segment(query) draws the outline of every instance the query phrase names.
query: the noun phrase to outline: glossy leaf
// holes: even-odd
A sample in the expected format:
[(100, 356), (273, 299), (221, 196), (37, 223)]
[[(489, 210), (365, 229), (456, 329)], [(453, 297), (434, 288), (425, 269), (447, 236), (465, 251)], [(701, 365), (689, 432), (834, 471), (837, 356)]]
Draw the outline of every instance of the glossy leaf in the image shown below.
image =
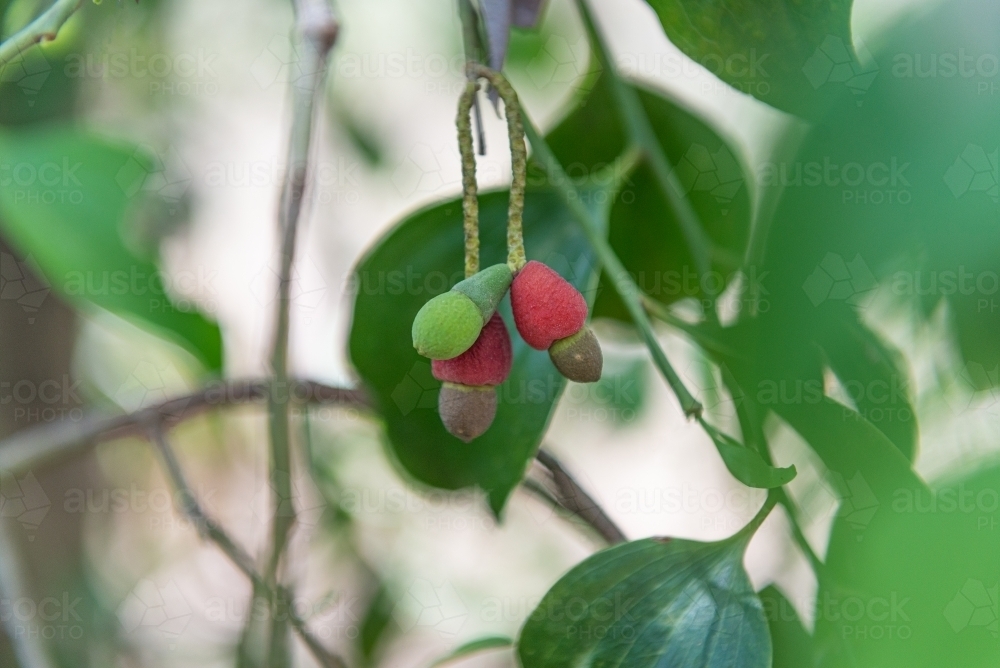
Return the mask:
[[(378, 402), (390, 447), (401, 465), (416, 481), (450, 490), (476, 485), (488, 492), (492, 510), (499, 514), (511, 490), (519, 483), (544, 434), (556, 402), (566, 384), (549, 359), (547, 352), (530, 349), (517, 335), (506, 297), (499, 310), (512, 334), (514, 364), (509, 379), (498, 388), (499, 406), (492, 428), (468, 445), (446, 432), (437, 411), (438, 382), (432, 378), (429, 362), (413, 350), (410, 333), (414, 316), (427, 300), (464, 278), (461, 200), (453, 200), (416, 212), (397, 225), (360, 261), (355, 274), (357, 294), (350, 340), (351, 359)], [(577, 224), (555, 194), (547, 190), (529, 189), (524, 216), (525, 243), (528, 258), (545, 262), (586, 294), (593, 295), (595, 260)], [(508, 198), (506, 191), (480, 195), (482, 266), (506, 261), (506, 218)]]
[(123, 237), (137, 178), (140, 186), (145, 175), (141, 157), (134, 149), (68, 128), (0, 134), (0, 162), (9, 167), (11, 182), (0, 189), (0, 224), (8, 237), (24, 256), (31, 256), (52, 288), (77, 306), (96, 305), (128, 319), (136, 320), (160, 335), (189, 349), (212, 371), (222, 369), (222, 345), (219, 327), (196, 312), (179, 309), (164, 287), (168, 280), (158, 267), (156, 257), (146, 257), (129, 246)]
[(771, 665), (771, 644), (763, 609), (741, 564), (749, 535), (742, 533), (716, 544), (672, 539), (648, 539), (627, 543), (604, 550), (580, 563), (555, 584), (526, 622), (518, 641), (518, 655), (524, 668), (564, 668), (584, 666), (707, 668), (714, 667), (766, 668)]
[[(716, 298), (734, 278), (745, 251), (750, 219), (749, 181), (735, 151), (699, 117), (661, 92), (639, 89), (640, 99), (666, 157), (671, 162), (702, 225), (716, 246), (712, 276), (699, 276), (677, 220), (651, 169), (645, 164), (632, 174), (613, 204), (609, 226), (609, 242), (644, 293), (666, 304), (685, 298)], [(547, 136), (547, 141), (571, 177), (586, 175), (612, 162), (626, 147), (626, 138), (611, 93), (606, 75), (601, 75), (584, 101)], [(612, 286), (603, 278), (594, 316), (611, 317), (628, 322), (627, 311)], [(600, 134), (589, 131), (592, 127), (602, 127)], [(580, 142), (580, 136), (587, 136), (590, 141)]]
[(780, 109), (809, 117), (818, 114), (826, 101), (841, 88), (863, 94), (879, 71), (859, 60), (853, 49), (850, 26), (852, 0), (646, 0), (657, 14), (669, 39), (685, 53), (731, 86)]

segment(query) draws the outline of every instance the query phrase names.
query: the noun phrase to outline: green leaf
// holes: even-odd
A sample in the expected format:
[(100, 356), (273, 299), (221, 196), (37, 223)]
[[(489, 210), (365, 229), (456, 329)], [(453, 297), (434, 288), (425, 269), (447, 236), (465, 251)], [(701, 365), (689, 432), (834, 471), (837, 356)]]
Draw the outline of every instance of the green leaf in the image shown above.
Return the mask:
[(817, 600), (815, 636), (823, 666), (882, 666), (896, 668), (919, 665), (985, 668), (1000, 665), (1000, 643), (997, 639), (1000, 580), (1000, 510), (1000, 468), (995, 465), (929, 488), (903, 484), (891, 490), (874, 489), (877, 504), (859, 527), (857, 514), (841, 513), (834, 524)]
[[(609, 242), (643, 292), (667, 305), (680, 299), (717, 297), (734, 278), (747, 241), (750, 217), (749, 181), (735, 151), (711, 127), (684, 106), (660, 92), (638, 89), (640, 100), (667, 159), (671, 162), (701, 223), (715, 245), (712, 276), (698, 275), (679, 223), (650, 167), (644, 164), (633, 173), (614, 202), (609, 223)], [(626, 139), (609, 86), (607, 74), (602, 74), (585, 100), (545, 138), (571, 177), (589, 174), (609, 163), (625, 149)], [(594, 317), (612, 317), (626, 322), (631, 321), (618, 295), (604, 277), (594, 309)], [(601, 127), (601, 133), (592, 133), (592, 127)], [(578, 141), (581, 136), (589, 137), (587, 142)]]
[(505, 648), (513, 646), (514, 642), (511, 638), (504, 636), (492, 636), (471, 641), (462, 645), (446, 656), (439, 659), (432, 664), (430, 668), (436, 668), (456, 660), (462, 659), (474, 654), (488, 650)]
[(122, 233), (130, 204), (123, 179), (141, 168), (131, 147), (119, 145), (69, 128), (0, 134), (0, 165), (7, 168), (1, 173), (11, 180), (0, 188), (0, 226), (20, 252), (32, 258), (52, 288), (77, 306), (95, 305), (129, 319), (137, 320), (158, 334), (187, 348), (211, 371), (222, 369), (222, 342), (219, 327), (196, 312), (180, 309), (164, 288), (166, 280), (153, 258), (143, 257), (126, 246)]
[(838, 327), (825, 328), (821, 341), (831, 367), (861, 414), (887, 436), (909, 461), (914, 459), (918, 434), (916, 412), (908, 394), (909, 378), (901, 353), (854, 318), (845, 318), (838, 322)]
[(812, 638), (801, 622), (795, 609), (775, 586), (769, 586), (759, 593), (769, 628), (773, 649), (773, 668), (807, 668), (815, 665), (815, 651)]
[(394, 627), (390, 624), (395, 602), (384, 584), (380, 584), (374, 596), (371, 600), (361, 621), (360, 628), (356, 644), (364, 660), (366, 665), (374, 665), (376, 652)]
[(881, 75), (861, 99), (846, 94), (811, 131), (794, 157), (760, 165), (760, 183), (784, 189), (767, 237), (767, 285), (772, 309), (809, 322), (845, 304), (864, 312), (877, 292), (928, 316), (944, 305), (970, 373), (997, 385), (1000, 362), (1000, 301), (994, 282), (1000, 271), (1000, 238), (997, 234), (997, 198), (991, 182), (1000, 135), (993, 95), (995, 77), (987, 69), (965, 62), (965, 74), (950, 71), (950, 61), (962, 54), (995, 54), (1000, 6), (955, 0), (882, 36), (875, 57)]
[[(455, 489), (476, 485), (488, 492), (492, 509), (499, 514), (513, 488), (519, 483), (543, 436), (565, 382), (550, 361), (547, 352), (530, 349), (517, 335), (510, 312), (509, 299), (505, 299), (499, 310), (512, 335), (514, 364), (508, 380), (498, 388), (499, 404), (493, 427), (469, 445), (446, 432), (437, 413), (437, 396), (440, 383), (432, 377), (430, 363), (413, 350), (410, 332), (414, 316), (424, 303), (463, 278), (463, 243), (461, 201), (451, 200), (410, 215), (386, 235), (358, 264), (355, 275), (357, 294), (350, 340), (350, 356), (367, 386), (373, 391), (386, 426), (389, 445), (402, 467), (416, 480), (436, 487)], [(529, 259), (544, 261), (590, 296), (596, 282), (594, 257), (575, 220), (552, 191), (529, 187), (524, 216), (525, 245)], [(508, 193), (504, 191), (480, 195), (482, 267), (505, 261)]]
[(770, 489), (782, 486), (794, 479), (796, 475), (795, 467), (778, 468), (770, 466), (764, 461), (759, 453), (739, 443), (707, 423), (703, 423), (712, 438), (715, 445), (727, 468), (736, 479), (749, 487)]
[(575, 567), (552, 587), (526, 622), (518, 642), (518, 654), (524, 668), (566, 668), (580, 666), (620, 666), (624, 668), (667, 666), (682, 668), (737, 666), (744, 668), (768, 668), (771, 663), (771, 644), (763, 609), (741, 564), (750, 533), (742, 532), (724, 542), (706, 543), (673, 539), (648, 539), (622, 544), (597, 553)]
[(776, 411), (816, 452), (827, 467), (847, 480), (855, 479), (860, 473), (865, 487), (870, 489), (876, 498), (885, 497), (900, 488), (925, 489), (924, 483), (910, 467), (910, 463), (883, 433), (854, 410), (827, 398), (817, 403), (783, 404)]
[[(879, 69), (860, 63), (852, 45), (850, 22), (852, 1), (846, 0), (646, 0), (657, 15), (669, 39), (681, 50), (731, 86), (782, 110), (808, 117), (814, 116), (840, 91), (864, 92), (871, 84)], [(634, 65), (642, 72), (640, 60)]]

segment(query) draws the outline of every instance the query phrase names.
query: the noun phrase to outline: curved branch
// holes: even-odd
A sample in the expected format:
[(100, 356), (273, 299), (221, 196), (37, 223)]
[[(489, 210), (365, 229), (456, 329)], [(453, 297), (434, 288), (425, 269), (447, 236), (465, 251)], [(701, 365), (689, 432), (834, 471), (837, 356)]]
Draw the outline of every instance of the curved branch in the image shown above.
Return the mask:
[[(145, 436), (147, 424), (158, 422), (168, 427), (212, 409), (251, 404), (266, 404), (273, 385), (270, 380), (254, 380), (215, 381), (191, 394), (175, 398), (126, 414), (89, 413), (82, 420), (47, 424), (24, 430), (0, 442), (0, 470), (14, 472), (28, 469), (42, 462), (100, 442), (135, 436)], [(358, 410), (369, 410), (374, 405), (363, 390), (339, 388), (308, 380), (293, 380), (280, 390), (295, 404), (338, 405)]]

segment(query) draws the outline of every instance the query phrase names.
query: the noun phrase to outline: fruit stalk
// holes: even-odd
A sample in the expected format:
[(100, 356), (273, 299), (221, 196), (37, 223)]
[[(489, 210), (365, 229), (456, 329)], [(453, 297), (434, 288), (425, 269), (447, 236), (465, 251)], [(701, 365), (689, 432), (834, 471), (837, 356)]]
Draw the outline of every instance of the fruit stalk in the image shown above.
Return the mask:
[(460, 97), (456, 123), (461, 157), (463, 196), (463, 211), (465, 264), (464, 269), (466, 279), (479, 272), (479, 259), (480, 251), (479, 230), (478, 189), (476, 177), (476, 164), (470, 115), (479, 87), (477, 82), (469, 81)]
[(526, 184), (527, 152), (523, 122), (518, 97), (513, 88), (502, 74), (477, 63), (468, 63), (467, 70), (470, 77), (480, 77), (485, 79), (496, 89), (504, 103), (506, 113), (512, 161), (512, 177), (508, 215), (508, 232), (507, 236), (508, 256), (508, 265), (512, 273), (516, 274), (526, 263), (522, 225)]

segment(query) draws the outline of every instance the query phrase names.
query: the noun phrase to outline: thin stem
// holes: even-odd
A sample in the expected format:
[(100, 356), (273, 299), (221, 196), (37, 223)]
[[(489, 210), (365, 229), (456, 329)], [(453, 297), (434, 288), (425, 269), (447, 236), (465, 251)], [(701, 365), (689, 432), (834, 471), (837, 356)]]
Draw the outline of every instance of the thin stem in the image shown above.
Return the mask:
[(772, 489), (769, 492), (762, 507), (755, 516), (739, 533), (748, 536), (752, 536), (762, 524), (778, 502), (780, 494), (780, 491)]
[(657, 338), (642, 303), (641, 292), (635, 282), (613, 250), (604, 235), (603, 226), (586, 207), (581, 196), (566, 174), (561, 165), (525, 114), (524, 127), (536, 157), (543, 167), (568, 208), (577, 220), (590, 244), (594, 249), (611, 283), (620, 296), (641, 336), (649, 349), (655, 364), (677, 397), (686, 416), (693, 417), (699, 416), (703, 408), (688, 390), (670, 363)]
[(54, 40), (65, 23), (77, 10), (82, 4), (82, 0), (56, 0), (48, 9), (19, 31), (0, 44), (0, 69), (19, 56), (27, 49), (40, 42)]
[(667, 199), (677, 219), (690, 251), (697, 270), (702, 275), (707, 275), (711, 270), (713, 244), (703, 227), (655, 133), (635, 88), (625, 82), (614, 68), (606, 41), (598, 29), (586, 0), (578, 0), (577, 4), (583, 19), (596, 44), (603, 69), (609, 79), (613, 96), (631, 141), (641, 148), (648, 160), (663, 194)]
[[(309, 172), (309, 161), (317, 96), (324, 84), (328, 55), (336, 40), (339, 26), (326, 0), (295, 0), (296, 28), (301, 46), (305, 53), (299, 63), (304, 73), (293, 85), (292, 107), (293, 115), (288, 151), (288, 170), (282, 192), (279, 225), (282, 240), (278, 298), (271, 361), (274, 385), (269, 404), (269, 419), (271, 450), (271, 478), (273, 511), (271, 556), (265, 575), (267, 583), (273, 590), (277, 584), (279, 567), (295, 517), (291, 486), (291, 462), (289, 442), (289, 401), (278, 389), (287, 386), (292, 270), (299, 226)], [(273, 615), (269, 666), (275, 668), (289, 663), (286, 623)]]
[(525, 131), (518, 97), (513, 88), (501, 74), (475, 62), (468, 62), (467, 67), (470, 76), (486, 78), (499, 94), (504, 103), (507, 120), (512, 164), (512, 177), (508, 215), (508, 232), (507, 236), (508, 254), (508, 265), (512, 273), (518, 272), (526, 262), (523, 238), (523, 215), (527, 173), (527, 150), (525, 142)]
[(465, 254), (464, 263), (466, 279), (479, 271), (480, 252), (479, 227), (478, 190), (476, 176), (476, 161), (473, 142), (470, 112), (477, 96), (478, 82), (470, 81), (460, 97), (456, 122), (462, 166), (464, 244)]
[(292, 626), (321, 666), (335, 668), (346, 668), (343, 660), (325, 648), (308, 629), (305, 621), (294, 610), (289, 603), (295, 598), (289, 588), (280, 586), (272, 587), (257, 570), (249, 553), (234, 541), (220, 525), (205, 512), (188, 483), (179, 462), (167, 438), (160, 421), (154, 420), (145, 425), (148, 435), (160, 454), (166, 468), (169, 479), (180, 501), (180, 510), (196, 528), (202, 537), (213, 542), (252, 583), (255, 591), (262, 591), (283, 610), (288, 610), (288, 618)]
[(541, 448), (536, 455), (536, 460), (550, 472), (557, 491), (555, 498), (559, 505), (588, 524), (611, 545), (628, 541), (625, 535), (615, 523), (551, 453)]
[[(757, 451), (768, 466), (773, 466), (773, 461), (761, 421), (758, 417), (753, 404), (749, 402), (736, 402), (736, 410), (745, 443)], [(825, 576), (825, 566), (816, 554), (804, 534), (798, 520), (799, 514), (797, 506), (787, 486), (774, 490), (778, 502), (786, 509), (793, 537), (809, 561), (817, 577), (821, 579)], [(723, 381), (731, 395), (735, 395), (742, 390), (734, 379), (723, 374)]]

